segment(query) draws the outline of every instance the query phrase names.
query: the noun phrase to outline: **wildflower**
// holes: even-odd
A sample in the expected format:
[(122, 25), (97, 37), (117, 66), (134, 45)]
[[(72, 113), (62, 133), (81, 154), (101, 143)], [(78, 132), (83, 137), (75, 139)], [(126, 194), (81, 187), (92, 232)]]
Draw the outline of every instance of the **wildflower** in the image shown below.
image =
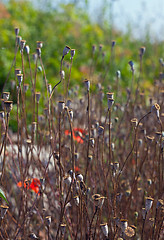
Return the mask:
[(24, 183), (23, 185), (21, 181), (17, 183), (17, 185), (19, 188), (22, 187), (22, 184), (24, 188), (29, 189), (35, 192), (35, 193), (39, 193), (39, 189), (41, 184), (39, 179), (35, 178), (31, 179), (29, 179), (24, 181)]
[[(86, 133), (85, 130), (84, 130), (80, 128), (74, 128), (73, 131), (73, 139), (77, 141), (79, 143), (83, 143), (84, 142), (83, 138), (84, 139)], [(65, 130), (65, 135), (69, 135), (72, 133), (68, 130)]]
[(79, 172), (80, 170), (81, 169), (77, 166), (75, 166), (75, 172)]

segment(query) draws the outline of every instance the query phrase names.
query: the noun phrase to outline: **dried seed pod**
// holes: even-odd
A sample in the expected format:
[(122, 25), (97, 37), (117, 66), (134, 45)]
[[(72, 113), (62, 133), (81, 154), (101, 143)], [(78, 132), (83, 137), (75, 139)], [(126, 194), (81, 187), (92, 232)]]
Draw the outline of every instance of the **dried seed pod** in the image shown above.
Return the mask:
[(3, 92), (2, 94), (2, 98), (5, 100), (9, 100), (10, 94), (10, 92)]
[(43, 43), (44, 42), (40, 41), (35, 42), (37, 43), (37, 48), (42, 48), (43, 47)]
[(17, 27), (15, 27), (15, 35), (18, 36), (20, 29)]
[(155, 114), (159, 120), (160, 114), (159, 115), (160, 107), (156, 102), (151, 108), (151, 112)]
[(104, 127), (103, 126), (99, 126), (98, 129), (98, 136), (102, 135), (104, 130)]
[(61, 113), (63, 111), (65, 106), (65, 102), (63, 101), (59, 101), (58, 104), (58, 111)]
[(90, 81), (86, 79), (84, 82), (85, 85), (87, 89), (88, 92), (90, 88)]
[(26, 93), (29, 87), (29, 84), (25, 83), (27, 84), (24, 84), (24, 92)]
[(135, 235), (135, 231), (134, 228), (128, 226), (125, 230), (124, 233), (126, 236), (130, 238), (134, 236)]
[(63, 222), (60, 226), (61, 235), (64, 235), (65, 233), (66, 228), (66, 224), (63, 224)]
[(46, 216), (45, 219), (46, 224), (49, 228), (51, 224), (51, 216)]
[(26, 40), (22, 40), (21, 39), (20, 44), (21, 51), (23, 51), (24, 48), (26, 43)]
[(64, 57), (64, 56), (68, 54), (71, 48), (70, 47), (66, 45), (63, 51), (63, 59)]
[(17, 77), (19, 85), (20, 86), (23, 80), (23, 74), (17, 74)]
[(107, 98), (112, 99), (114, 99), (114, 93), (112, 92), (108, 92), (107, 94)]
[(0, 205), (1, 215), (1, 219), (3, 219), (7, 212), (9, 208), (9, 207), (4, 205)]
[(25, 49), (26, 52), (29, 56), (30, 51), (30, 47), (27, 45), (26, 44)]
[(73, 58), (75, 54), (75, 49), (71, 49), (71, 58)]
[(81, 182), (82, 180), (83, 182), (83, 175), (81, 174), (77, 174), (76, 179), (77, 177), (77, 180)]
[(104, 234), (105, 237), (108, 237), (108, 227), (107, 223), (102, 223), (104, 224), (100, 224), (101, 229), (103, 234)]
[(131, 118), (131, 123), (134, 128), (136, 128), (136, 127), (138, 123), (138, 119), (137, 118), (133, 118), (132, 120)]
[(4, 101), (4, 107), (7, 113), (10, 113), (13, 107), (13, 101)]
[(114, 99), (110, 98), (108, 98), (108, 109), (109, 111), (114, 103)]
[(64, 178), (64, 182), (65, 182), (67, 186), (71, 186), (70, 185), (72, 181), (72, 180), (71, 176), (67, 176)]
[(146, 200), (145, 205), (145, 209), (147, 212), (151, 209), (154, 199), (150, 197), (147, 197)]
[(39, 103), (41, 95), (41, 93), (40, 92), (36, 92), (35, 95), (37, 104), (38, 103)]
[(79, 206), (79, 202), (80, 202), (79, 196), (77, 196), (73, 197), (73, 198), (75, 202), (76, 206)]
[(125, 231), (128, 226), (128, 221), (125, 219), (121, 219), (120, 221), (120, 225), (122, 232), (126, 232)]
[(41, 48), (37, 48), (36, 51), (37, 56), (40, 57), (41, 57)]

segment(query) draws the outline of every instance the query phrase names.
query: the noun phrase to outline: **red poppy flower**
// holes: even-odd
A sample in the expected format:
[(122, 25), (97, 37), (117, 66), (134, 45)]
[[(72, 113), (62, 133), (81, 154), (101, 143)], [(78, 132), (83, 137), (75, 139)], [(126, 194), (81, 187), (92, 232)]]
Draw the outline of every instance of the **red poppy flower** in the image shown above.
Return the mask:
[[(39, 191), (40, 186), (41, 184), (39, 179), (35, 178), (29, 180), (25, 180), (24, 183), (24, 188), (30, 189), (36, 193), (40, 192)], [(17, 183), (17, 185), (19, 188), (22, 187), (22, 182), (21, 181)]]
[(75, 172), (79, 172), (80, 170), (81, 169), (77, 166), (75, 166)]
[[(77, 141), (79, 143), (83, 143), (84, 142), (83, 138), (85, 137), (86, 131), (84, 129), (78, 128), (74, 128), (73, 131), (73, 139)], [(72, 133), (68, 130), (65, 130), (65, 135), (69, 135)]]

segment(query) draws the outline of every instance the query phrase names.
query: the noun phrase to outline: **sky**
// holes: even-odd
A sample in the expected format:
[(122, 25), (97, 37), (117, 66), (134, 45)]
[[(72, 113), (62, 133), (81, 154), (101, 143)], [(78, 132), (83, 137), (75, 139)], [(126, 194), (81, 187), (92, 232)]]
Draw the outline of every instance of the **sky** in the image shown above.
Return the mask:
[[(116, 28), (125, 32), (127, 31), (127, 26), (130, 22), (132, 31), (135, 37), (141, 38), (146, 36), (148, 28), (150, 35), (151, 36), (153, 40), (164, 40), (164, 0), (105, 0), (89, 0), (89, 7), (91, 15), (92, 16), (94, 17), (102, 5), (106, 2), (106, 7), (109, 8), (110, 3), (112, 7), (112, 17), (114, 25)], [(110, 18), (109, 14), (107, 14), (106, 18), (110, 20)]]

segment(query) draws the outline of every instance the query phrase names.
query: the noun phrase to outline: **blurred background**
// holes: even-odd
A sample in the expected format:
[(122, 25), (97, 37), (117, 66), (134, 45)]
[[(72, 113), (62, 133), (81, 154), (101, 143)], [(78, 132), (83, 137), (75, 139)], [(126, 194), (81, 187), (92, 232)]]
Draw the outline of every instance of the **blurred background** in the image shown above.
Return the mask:
[[(14, 27), (19, 27), (21, 36), (30, 47), (30, 54), (31, 58), (36, 49), (36, 41), (43, 41), (44, 46), (42, 52), (43, 61), (45, 66), (48, 82), (53, 83), (57, 81), (60, 67), (60, 61), (62, 52), (65, 45), (69, 46), (76, 49), (76, 54), (74, 60), (72, 73), (70, 87), (78, 83), (80, 85), (83, 79), (89, 77), (89, 67), (92, 61), (92, 45), (95, 44), (97, 51), (95, 55), (96, 63), (96, 67), (93, 78), (96, 83), (99, 76), (102, 72), (104, 68), (104, 64), (108, 64), (111, 54), (111, 41), (116, 40), (115, 54), (115, 58), (111, 69), (107, 76), (104, 88), (109, 84), (109, 77), (111, 84), (115, 79), (115, 72), (119, 69), (121, 72), (123, 86), (128, 86), (131, 74), (129, 69), (128, 60), (134, 60), (137, 76), (139, 47), (145, 46), (146, 50), (144, 58), (144, 72), (143, 77), (145, 86), (148, 90), (155, 77), (159, 75), (159, 59), (163, 57), (163, 44), (164, 36), (163, 32), (164, 0), (103, 0), (83, 0), (77, 1), (59, 0), (55, 1), (47, 0), (28, 1), (14, 0), (0, 1), (0, 30), (1, 34), (0, 41), (0, 64), (1, 68), (0, 75), (0, 90), (2, 88), (14, 57), (15, 39)], [(102, 54), (100, 58), (98, 51), (100, 43), (102, 46)], [(16, 68), (21, 64), (21, 59), (17, 57)], [(70, 58), (66, 58), (65, 66), (69, 67)], [(40, 80), (37, 86), (39, 91), (42, 84)], [(14, 76), (14, 70), (10, 75), (10, 81)], [(10, 90), (10, 82), (6, 86), (6, 90)], [(42, 77), (42, 70), (38, 73)]]

